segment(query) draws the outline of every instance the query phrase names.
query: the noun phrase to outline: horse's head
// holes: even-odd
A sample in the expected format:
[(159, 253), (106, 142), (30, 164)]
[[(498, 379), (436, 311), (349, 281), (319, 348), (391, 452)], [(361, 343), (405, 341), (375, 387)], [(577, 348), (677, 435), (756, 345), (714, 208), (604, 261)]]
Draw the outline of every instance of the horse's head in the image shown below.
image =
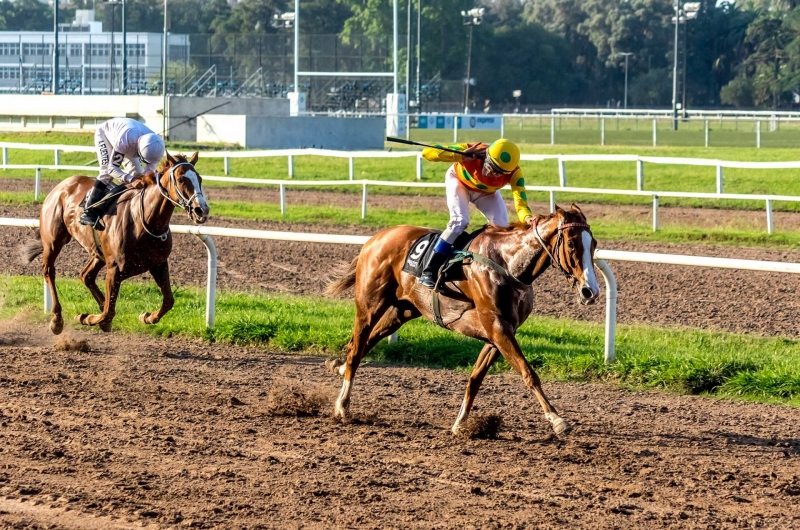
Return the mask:
[[(565, 210), (558, 207), (551, 217), (557, 224), (548, 240), (542, 239), (547, 251), (556, 262), (551, 265), (559, 269), (578, 287), (578, 298), (581, 304), (587, 305), (595, 302), (599, 295), (599, 288), (596, 276), (594, 271), (593, 258), (597, 243), (592, 234), (584, 214), (577, 205), (572, 204), (569, 210)], [(544, 230), (536, 228), (542, 232), (540, 237), (545, 238)]]
[(203, 224), (209, 219), (209, 207), (202, 188), (202, 178), (195, 169), (195, 165), (198, 159), (198, 155), (196, 151), (189, 160), (183, 155), (172, 156), (167, 151), (166, 158), (159, 169), (159, 177), (157, 181), (162, 194), (175, 204), (185, 210), (192, 221), (196, 224)]

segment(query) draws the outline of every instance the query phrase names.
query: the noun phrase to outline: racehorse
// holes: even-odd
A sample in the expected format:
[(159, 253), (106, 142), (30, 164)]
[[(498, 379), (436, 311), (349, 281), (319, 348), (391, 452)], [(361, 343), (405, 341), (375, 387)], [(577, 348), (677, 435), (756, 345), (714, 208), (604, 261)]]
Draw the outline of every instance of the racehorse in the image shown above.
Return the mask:
[[(202, 179), (194, 167), (199, 155), (195, 152), (189, 161), (184, 155), (167, 156), (156, 173), (148, 173), (121, 194), (117, 203), (109, 207), (103, 218), (105, 229), (98, 231), (77, 222), (83, 208), (78, 206), (96, 180), (86, 176), (71, 176), (60, 183), (45, 197), (40, 216), (40, 228), (36, 239), (23, 246), (22, 257), (29, 262), (42, 253), (42, 271), (53, 300), (52, 318), (49, 327), (56, 336), (63, 331), (62, 310), (55, 285), (56, 271), (55, 263), (63, 247), (73, 239), (77, 240), (91, 257), (79, 276), (99, 305), (100, 314), (82, 314), (75, 317), (82, 325), (98, 325), (104, 332), (109, 332), (115, 315), (115, 306), (121, 282), (128, 278), (147, 272), (151, 274), (163, 296), (161, 307), (154, 312), (143, 312), (138, 319), (144, 324), (155, 324), (172, 308), (174, 301), (170, 283), (168, 260), (172, 247), (172, 237), (169, 225), (175, 205), (184, 209), (195, 224), (206, 223), (209, 213), (209, 208), (202, 189)], [(97, 274), (106, 267), (105, 297), (96, 284)]]
[[(600, 294), (592, 259), (597, 244), (584, 215), (574, 203), (568, 211), (558, 208), (552, 214), (535, 217), (532, 224), (515, 223), (508, 227), (489, 226), (470, 243), (468, 251), (472, 257), (470, 264), (465, 261), (463, 280), (453, 282), (465, 297), (465, 301), (441, 298), (440, 321), (445, 328), (485, 342), (472, 371), (459, 414), (452, 428), (456, 434), (469, 414), (473, 401), (490, 366), (501, 355), (523, 379), (524, 383), (533, 391), (556, 434), (565, 434), (572, 428), (556, 411), (543, 392), (539, 378), (525, 358), (515, 338), (516, 331), (532, 312), (534, 298), (531, 284), (551, 265), (558, 269), (577, 287), (578, 299), (584, 305), (594, 303)], [(348, 418), (353, 379), (361, 360), (379, 341), (397, 331), (405, 322), (421, 316), (433, 321), (433, 298), (436, 293), (418, 284), (414, 276), (402, 270), (406, 255), (418, 239), (433, 231), (426, 227), (399, 226), (379, 232), (369, 239), (343, 275), (328, 286), (327, 292), (333, 296), (355, 286), (356, 312), (354, 329), (347, 347), (346, 362), (333, 361), (327, 366), (345, 379), (335, 406), (334, 415), (344, 420)]]

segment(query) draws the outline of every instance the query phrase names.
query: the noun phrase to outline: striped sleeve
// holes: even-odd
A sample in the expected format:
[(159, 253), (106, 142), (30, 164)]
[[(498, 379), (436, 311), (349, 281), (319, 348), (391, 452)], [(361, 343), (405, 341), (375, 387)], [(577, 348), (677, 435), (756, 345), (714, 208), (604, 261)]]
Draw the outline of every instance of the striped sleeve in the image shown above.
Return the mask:
[(519, 167), (512, 176), (510, 183), (514, 204), (518, 217), (521, 222), (526, 222), (527, 219), (533, 215), (528, 204), (524, 178), (521, 170)]

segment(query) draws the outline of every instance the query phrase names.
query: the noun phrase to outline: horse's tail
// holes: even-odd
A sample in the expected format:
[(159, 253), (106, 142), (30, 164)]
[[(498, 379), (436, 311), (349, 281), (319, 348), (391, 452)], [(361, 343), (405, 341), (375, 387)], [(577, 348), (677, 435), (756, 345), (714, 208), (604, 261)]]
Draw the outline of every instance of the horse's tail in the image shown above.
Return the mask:
[(356, 270), (359, 257), (357, 255), (348, 266), (341, 266), (334, 270), (333, 278), (338, 278), (328, 284), (325, 290), (325, 293), (330, 296), (338, 296), (348, 289), (354, 286), (356, 281)]
[(42, 244), (40, 231), (37, 229), (35, 232), (35, 238), (19, 246), (18, 250), (22, 262), (26, 264), (31, 262), (38, 256), (43, 253), (43, 244)]

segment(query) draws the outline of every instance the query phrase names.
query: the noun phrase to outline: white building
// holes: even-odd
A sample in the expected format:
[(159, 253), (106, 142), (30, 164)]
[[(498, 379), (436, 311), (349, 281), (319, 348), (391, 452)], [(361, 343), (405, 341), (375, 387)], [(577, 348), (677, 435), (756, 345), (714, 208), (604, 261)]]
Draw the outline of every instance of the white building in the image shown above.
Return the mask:
[[(59, 92), (67, 94), (122, 94), (122, 31), (103, 32), (102, 23), (94, 20), (94, 10), (77, 10), (75, 23), (59, 25)], [(51, 91), (52, 86), (52, 73), (54, 32), (0, 32), (0, 92), (13, 93), (38, 93)], [(128, 63), (127, 90), (128, 94), (144, 94), (160, 92), (162, 45), (163, 36), (159, 33), (137, 33), (127, 32), (127, 59)], [(190, 45), (188, 35), (168, 35), (169, 61), (188, 61)]]

